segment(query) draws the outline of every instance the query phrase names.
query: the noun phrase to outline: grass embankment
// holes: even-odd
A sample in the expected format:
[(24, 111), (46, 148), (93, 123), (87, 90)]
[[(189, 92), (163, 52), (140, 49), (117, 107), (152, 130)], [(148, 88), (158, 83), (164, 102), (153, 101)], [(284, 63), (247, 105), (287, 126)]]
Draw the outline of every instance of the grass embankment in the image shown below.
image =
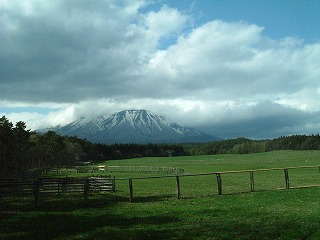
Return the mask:
[[(88, 205), (84, 205), (83, 199), (76, 195), (63, 195), (45, 198), (38, 210), (32, 206), (32, 198), (6, 198), (0, 206), (1, 212), (0, 239), (320, 239), (320, 188), (296, 189), (276, 191), (277, 187), (284, 187), (283, 171), (273, 171), (273, 177), (264, 172), (259, 175), (255, 172), (255, 181), (257, 192), (249, 193), (249, 179), (248, 174), (240, 174), (222, 175), (224, 193), (247, 192), (243, 194), (235, 194), (217, 195), (215, 175), (196, 177), (181, 177), (181, 184), (182, 199), (176, 200), (175, 178), (144, 180), (134, 180), (133, 184), (134, 189), (135, 203), (128, 203), (128, 182), (125, 180), (117, 182), (118, 192), (91, 196)], [(226, 155), (170, 158), (150, 158), (115, 161), (107, 161), (107, 165), (115, 165), (160, 166), (184, 168), (186, 173), (196, 173), (268, 168), (278, 168), (320, 164), (320, 151), (279, 151), (269, 153), (242, 155)], [(289, 170), (290, 183), (300, 185), (315, 183), (319, 184), (320, 176), (319, 169), (305, 169), (301, 171)], [(112, 173), (118, 177), (127, 177), (146, 176), (146, 174), (124, 173)]]

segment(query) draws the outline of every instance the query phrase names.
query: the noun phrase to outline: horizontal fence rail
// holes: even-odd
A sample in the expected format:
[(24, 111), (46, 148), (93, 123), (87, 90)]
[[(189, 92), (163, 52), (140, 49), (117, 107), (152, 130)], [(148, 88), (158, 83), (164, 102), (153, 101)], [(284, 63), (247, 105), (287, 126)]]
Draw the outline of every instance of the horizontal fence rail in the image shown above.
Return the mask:
[(159, 174), (182, 174), (184, 173), (184, 169), (180, 168), (168, 167), (148, 166), (105, 166), (105, 171), (112, 172), (123, 172), (140, 173)]
[[(294, 170), (305, 169), (319, 169), (318, 173), (320, 173), (320, 165), (316, 166), (301, 166), (295, 167), (277, 168), (246, 170), (229, 171), (217, 172), (204, 173), (192, 174), (172, 175), (160, 176), (140, 177), (124, 178), (118, 178), (115, 180), (125, 180), (129, 181), (129, 201), (133, 203), (134, 196), (133, 192), (134, 186), (133, 182), (137, 182), (141, 180), (151, 180), (170, 178), (174, 178), (175, 180), (177, 198), (180, 199), (181, 197), (181, 190), (182, 188), (180, 182), (181, 178), (189, 177), (212, 176), (216, 176), (217, 188), (217, 194), (222, 195), (225, 188), (223, 182), (224, 184), (224, 179), (227, 175), (236, 174), (242, 174), (249, 173), (248, 177), (249, 187), (249, 192), (253, 192), (256, 191), (256, 175), (260, 173), (268, 173), (276, 171), (283, 171), (282, 181), (285, 187), (281, 187), (275, 188), (279, 190), (286, 189), (302, 188), (315, 187), (320, 187), (320, 176), (315, 184), (303, 185), (292, 185), (291, 182), (294, 178), (290, 179), (289, 176), (289, 172)], [(234, 181), (237, 181), (237, 177), (233, 177)], [(271, 178), (270, 181), (274, 181)], [(303, 179), (304, 181), (308, 179)], [(262, 188), (258, 190), (263, 190)]]
[(111, 172), (123, 173), (121, 172), (128, 173), (135, 173), (158, 174), (184, 174), (184, 169), (180, 168), (170, 167), (148, 166), (116, 166), (98, 165), (100, 166), (87, 167), (81, 166), (74, 168), (49, 169), (42, 170), (41, 173), (42, 176), (54, 175), (59, 176), (63, 176), (72, 173), (97, 173), (106, 172), (113, 173)]
[(34, 191), (34, 182), (31, 180), (21, 181), (17, 179), (0, 179), (0, 196), (13, 195), (25, 195), (32, 194)]
[(88, 200), (89, 193), (115, 192), (115, 178), (107, 177), (72, 178), (67, 177), (65, 178), (40, 178), (36, 180), (30, 180), (8, 179), (0, 179), (0, 197), (11, 196), (21, 196), (34, 195), (35, 201), (35, 205), (38, 206), (39, 205), (40, 195), (56, 194), (65, 193), (83, 193), (86, 201)]
[[(82, 193), (86, 202), (90, 193), (107, 192), (115, 192), (116, 188), (116, 182), (123, 183), (127, 182), (128, 185), (121, 184), (122, 193), (126, 191), (125, 188), (129, 189), (129, 201), (133, 203), (137, 192), (144, 192), (142, 197), (149, 198), (148, 192), (151, 188), (158, 195), (164, 192), (168, 195), (172, 196), (176, 195), (178, 199), (185, 197), (184, 192), (194, 192), (195, 197), (200, 192), (208, 194), (217, 194), (217, 195), (268, 190), (277, 190), (299, 188), (320, 187), (320, 165), (315, 166), (305, 166), (278, 168), (227, 171), (191, 174), (177, 174), (173, 173), (169, 175), (122, 178), (101, 177), (79, 178), (40, 178), (36, 180), (30, 180), (22, 181), (15, 179), (0, 179), (0, 196), (25, 195), (34, 195), (35, 199), (35, 205), (39, 206), (39, 200), (41, 195), (45, 195), (65, 193)], [(163, 181), (159, 184), (153, 184), (158, 181)]]

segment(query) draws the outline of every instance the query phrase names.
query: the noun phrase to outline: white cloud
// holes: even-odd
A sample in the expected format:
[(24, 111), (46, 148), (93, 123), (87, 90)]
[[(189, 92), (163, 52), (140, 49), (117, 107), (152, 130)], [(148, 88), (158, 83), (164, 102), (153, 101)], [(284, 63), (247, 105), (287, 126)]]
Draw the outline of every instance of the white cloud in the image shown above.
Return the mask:
[[(164, 6), (157, 12), (152, 11), (146, 14), (143, 14), (141, 20), (141, 24), (145, 29), (145, 36), (147, 41), (158, 43), (161, 38), (169, 38), (176, 35), (181, 32), (185, 25), (188, 20), (188, 17), (183, 15), (175, 9), (169, 8), (168, 6)], [(153, 46), (157, 48), (157, 45)]]
[[(100, 1), (43, 1), (35, 0), (17, 1), (2, 1), (0, 8), (0, 33), (2, 37), (0, 49), (0, 60), (2, 67), (0, 71), (0, 106), (14, 109), (10, 116), (14, 119), (21, 117), (35, 127), (69, 122), (85, 115), (91, 117), (131, 108), (148, 109), (167, 115), (184, 125), (195, 126), (218, 126), (257, 119), (257, 115), (269, 121), (281, 115), (280, 110), (292, 115), (310, 116), (319, 110), (320, 68), (320, 43), (305, 44), (303, 40), (289, 36), (283, 39), (271, 39), (264, 36), (264, 27), (245, 22), (225, 22), (221, 20), (214, 20), (190, 29), (192, 17), (166, 5), (158, 9), (148, 10), (142, 8), (153, 4), (148, 1), (120, 0)], [(15, 107), (46, 107), (49, 113), (15, 112)], [(299, 118), (295, 118), (299, 129), (304, 129)], [(308, 126), (316, 126), (312, 117)]]
[[(23, 121), (27, 123), (27, 129), (31, 129), (33, 130), (38, 129), (39, 125), (40, 127), (43, 117), (45, 116), (36, 112), (23, 112), (15, 113), (17, 112), (7, 113), (1, 113), (0, 111), (0, 116), (4, 116), (15, 125), (16, 122)], [(46, 126), (48, 126), (47, 123)]]
[(278, 95), (285, 93), (292, 94), (309, 85), (317, 84), (317, 79), (320, 75), (318, 70), (320, 65), (318, 52), (320, 48), (317, 44), (292, 49), (292, 43), (285, 45), (286, 41), (272, 42), (271, 46), (265, 46), (266, 39), (262, 36), (262, 28), (244, 23), (226, 23), (219, 21), (214, 21), (192, 31), (189, 35), (181, 37), (177, 44), (164, 51), (160, 51), (149, 61), (150, 79), (166, 79), (173, 89), (186, 95), (195, 97), (222, 100), (230, 98), (229, 93), (233, 97), (243, 98), (249, 95), (253, 98), (263, 95), (273, 99)]

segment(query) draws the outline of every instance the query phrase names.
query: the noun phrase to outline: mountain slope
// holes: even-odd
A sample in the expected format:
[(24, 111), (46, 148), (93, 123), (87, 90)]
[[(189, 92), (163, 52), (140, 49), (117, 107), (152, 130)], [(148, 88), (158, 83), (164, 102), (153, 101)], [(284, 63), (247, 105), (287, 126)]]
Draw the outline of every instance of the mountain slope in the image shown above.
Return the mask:
[(187, 127), (183, 127), (168, 120), (166, 117), (157, 115), (145, 110), (126, 110), (114, 114), (108, 117), (105, 116), (101, 116), (88, 122), (83, 118), (61, 127), (51, 128), (51, 129), (62, 135), (76, 136), (80, 138), (85, 138), (96, 143), (104, 143), (108, 144), (115, 143), (171, 143), (194, 142), (201, 142), (217, 140), (217, 139), (196, 129)]

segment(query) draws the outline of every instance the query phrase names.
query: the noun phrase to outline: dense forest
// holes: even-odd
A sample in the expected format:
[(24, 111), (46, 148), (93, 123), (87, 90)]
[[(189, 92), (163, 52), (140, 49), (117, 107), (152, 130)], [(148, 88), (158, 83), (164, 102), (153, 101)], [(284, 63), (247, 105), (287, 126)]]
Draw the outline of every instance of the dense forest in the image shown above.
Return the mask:
[(25, 173), (32, 170), (39, 169), (75, 165), (85, 161), (93, 162), (99, 162), (112, 159), (122, 159), (153, 156), (165, 157), (170, 156), (199, 155), (226, 154), (226, 153), (243, 154), (262, 152), (277, 150), (320, 150), (320, 135), (296, 135), (278, 138), (271, 140), (252, 140), (245, 138), (240, 138), (204, 143), (176, 144), (114, 144), (110, 145), (100, 144), (95, 144), (77, 137), (61, 136), (52, 131), (42, 134), (37, 133), (26, 129), (26, 124), (21, 121), (14, 124), (4, 116), (0, 118), (0, 175), (5, 175), (9, 173)]

